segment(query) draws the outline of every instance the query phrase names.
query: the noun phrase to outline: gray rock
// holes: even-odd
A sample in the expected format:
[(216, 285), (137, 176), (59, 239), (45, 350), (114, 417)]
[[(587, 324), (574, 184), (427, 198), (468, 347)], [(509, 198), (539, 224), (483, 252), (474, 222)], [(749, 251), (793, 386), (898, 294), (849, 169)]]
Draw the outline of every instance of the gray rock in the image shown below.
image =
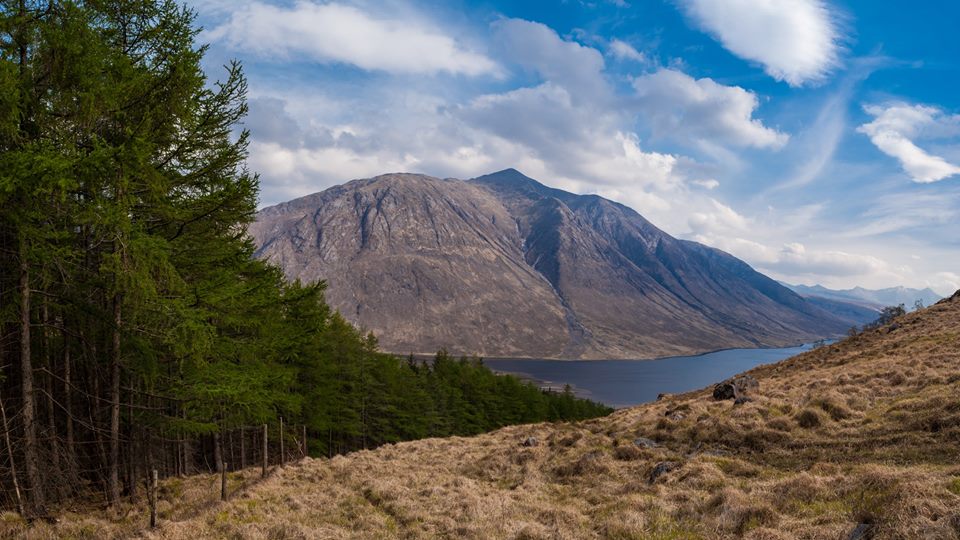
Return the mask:
[(648, 481), (651, 485), (655, 483), (658, 478), (666, 474), (679, 468), (681, 464), (671, 461), (665, 461), (657, 464), (651, 472)]
[(539, 442), (537, 438), (532, 436), (528, 437), (522, 441), (521, 445), (525, 447), (533, 447), (538, 446)]
[(759, 390), (759, 383), (752, 375), (738, 375), (715, 385), (713, 393), (713, 399), (718, 400), (737, 399), (743, 397), (747, 397)]
[[(596, 358), (632, 358), (701, 352), (705, 348), (734, 346), (749, 340), (765, 346), (848, 329), (850, 322), (797, 309), (792, 292), (767, 282), (739, 259), (705, 246), (672, 238), (629, 208), (594, 195), (578, 195), (549, 188), (511, 169), (469, 181), (436, 178), (413, 174), (391, 174), (355, 181), (260, 210), (248, 230), (257, 245), (256, 257), (280, 264), (287, 278), (310, 282), (326, 278), (325, 299), (350, 322), (374, 333), (386, 352), (435, 351), (446, 346), (453, 355), (477, 353), (487, 357)], [(653, 329), (670, 323), (674, 331), (661, 333)], [(709, 315), (718, 312), (728, 314), (721, 319)]]
[(744, 396), (740, 396), (740, 397), (735, 398), (734, 405), (740, 405), (753, 401), (750, 397)]
[(639, 437), (634, 440), (634, 444), (639, 447), (644, 448), (656, 448), (660, 445), (653, 440), (645, 437)]

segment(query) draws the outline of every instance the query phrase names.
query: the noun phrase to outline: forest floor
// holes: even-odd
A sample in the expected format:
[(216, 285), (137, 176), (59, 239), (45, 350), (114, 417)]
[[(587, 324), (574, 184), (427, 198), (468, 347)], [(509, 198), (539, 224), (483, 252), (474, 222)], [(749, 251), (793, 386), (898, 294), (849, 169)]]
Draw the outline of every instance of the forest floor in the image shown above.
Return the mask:
[(254, 480), (260, 471), (252, 469), (231, 475), (232, 499), (217, 503), (217, 476), (167, 480), (161, 489), (160, 528), (146, 530), (146, 507), (131, 507), (123, 517), (104, 513), (66, 513), (58, 523), (28, 526), (13, 514), (0, 515), (0, 534), (36, 538), (138, 537), (164, 539), (231, 538), (526, 538), (692, 539), (697, 538), (899, 538), (960, 539), (960, 294), (929, 308), (903, 316), (893, 324), (748, 372), (760, 382), (746, 404), (714, 400), (711, 389), (666, 397), (657, 402), (618, 411), (608, 417), (577, 423), (514, 426), (471, 438), (430, 439), (393, 445), (328, 459), (306, 459), (277, 470), (263, 481)]

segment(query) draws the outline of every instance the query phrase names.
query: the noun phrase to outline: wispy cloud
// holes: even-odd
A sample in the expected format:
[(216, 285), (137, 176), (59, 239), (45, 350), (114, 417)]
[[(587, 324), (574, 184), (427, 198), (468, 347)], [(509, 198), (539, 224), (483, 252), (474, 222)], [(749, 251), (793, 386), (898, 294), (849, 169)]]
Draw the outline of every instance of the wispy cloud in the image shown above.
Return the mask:
[(946, 115), (938, 108), (922, 105), (912, 105), (904, 103), (894, 103), (886, 105), (868, 105), (864, 108), (866, 112), (874, 117), (873, 121), (860, 126), (857, 131), (868, 136), (875, 146), (884, 153), (897, 159), (906, 173), (916, 182), (923, 183), (936, 182), (960, 173), (960, 167), (940, 157), (927, 152), (915, 144), (912, 139), (923, 136), (942, 136), (956, 133), (960, 128), (960, 115)]
[(762, 64), (769, 75), (792, 86), (799, 86), (824, 79), (839, 63), (839, 43), (841, 38), (836, 17), (822, 0), (681, 0), (681, 4), (690, 17), (702, 28), (713, 36), (728, 50), (739, 57)]
[(628, 43), (619, 39), (612, 39), (608, 45), (608, 53), (615, 58), (622, 60), (627, 60), (640, 63), (646, 63), (648, 60), (645, 55)]
[(443, 72), (471, 76), (500, 74), (500, 70), (496, 63), (485, 55), (468, 49), (451, 36), (420, 21), (378, 17), (352, 6), (335, 3), (321, 4), (303, 0), (288, 8), (255, 1), (243, 4), (232, 12), (227, 20), (205, 33), (204, 39), (221, 42), (231, 49), (244, 51), (272, 60), (306, 59), (317, 62), (350, 64), (366, 70), (379, 70), (393, 73), (428, 74)]

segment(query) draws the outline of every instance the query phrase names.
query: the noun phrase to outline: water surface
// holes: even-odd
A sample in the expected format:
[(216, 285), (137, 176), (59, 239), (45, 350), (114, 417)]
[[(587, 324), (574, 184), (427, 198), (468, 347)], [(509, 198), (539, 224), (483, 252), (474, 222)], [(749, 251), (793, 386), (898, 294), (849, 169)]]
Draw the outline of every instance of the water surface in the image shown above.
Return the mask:
[(577, 394), (614, 407), (624, 407), (655, 400), (659, 393), (677, 393), (699, 389), (760, 365), (776, 362), (810, 349), (810, 345), (776, 349), (733, 349), (686, 357), (672, 357), (653, 360), (589, 360), (484, 359), (484, 363), (495, 371), (515, 374), (535, 381), (544, 386), (562, 387), (566, 384), (573, 386)]

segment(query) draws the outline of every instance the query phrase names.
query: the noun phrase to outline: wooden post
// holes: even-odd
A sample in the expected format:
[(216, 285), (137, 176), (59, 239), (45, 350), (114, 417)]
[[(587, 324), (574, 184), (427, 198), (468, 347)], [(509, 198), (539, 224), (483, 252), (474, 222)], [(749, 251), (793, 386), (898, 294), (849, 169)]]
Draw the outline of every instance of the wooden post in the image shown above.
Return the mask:
[(279, 432), (280, 454), (280, 464), (281, 468), (285, 463), (284, 444), (283, 416), (279, 417)]
[(157, 525), (157, 509), (158, 487), (158, 471), (154, 468), (151, 473), (151, 483), (149, 492), (150, 516), (150, 528), (155, 528)]
[(240, 469), (242, 470), (246, 468), (246, 461), (247, 463), (246, 455), (245, 432), (245, 427), (242, 426), (240, 429)]
[(221, 466), (221, 470), (220, 474), (221, 478), (221, 501), (227, 501), (227, 468), (228, 464), (222, 461)]
[(266, 478), (268, 470), (268, 425), (263, 423), (262, 430), (262, 477)]
[(302, 425), (302, 441), (301, 454), (304, 458), (308, 456), (307, 433), (307, 429), (306, 425)]

